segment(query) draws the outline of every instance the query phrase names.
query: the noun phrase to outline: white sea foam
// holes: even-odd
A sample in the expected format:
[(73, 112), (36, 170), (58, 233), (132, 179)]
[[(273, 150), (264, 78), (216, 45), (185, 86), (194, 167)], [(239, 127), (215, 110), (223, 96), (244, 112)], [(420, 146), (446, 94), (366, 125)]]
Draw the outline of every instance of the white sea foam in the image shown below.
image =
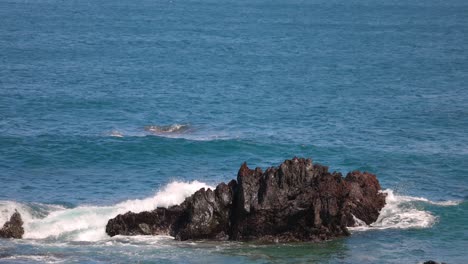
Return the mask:
[[(421, 202), (439, 206), (455, 206), (460, 204), (462, 202), (460, 201), (453, 200), (443, 201), (432, 201), (426, 198), (421, 197), (403, 196), (397, 196), (399, 197), (398, 199), (403, 202)], [(393, 194), (393, 191), (392, 190), (388, 190), (386, 191), (391, 191)]]
[(147, 131), (156, 134), (163, 134), (180, 133), (187, 132), (190, 128), (191, 127), (187, 124), (171, 124), (173, 125), (168, 125), (160, 126), (154, 125), (146, 126), (145, 129)]
[[(3, 225), (16, 210), (21, 213), (24, 223), (25, 230), (24, 239), (58, 239), (68, 241), (96, 241), (105, 240), (109, 238), (105, 232), (107, 221), (115, 216), (129, 211), (138, 212), (153, 210), (157, 207), (166, 207), (183, 202), (185, 198), (202, 188), (214, 188), (202, 182), (194, 181), (192, 182), (173, 182), (167, 185), (153, 196), (145, 199), (128, 200), (111, 206), (81, 206), (69, 209), (59, 205), (47, 205), (35, 203), (22, 203), (11, 201), (0, 201), (0, 224)], [(437, 218), (429, 212), (423, 209), (419, 202), (439, 206), (451, 206), (458, 205), (460, 201), (443, 201), (435, 202), (424, 198), (399, 195), (388, 189), (384, 191), (387, 195), (385, 206), (382, 210), (376, 222), (368, 225), (356, 218), (357, 226), (349, 228), (353, 231), (359, 231), (373, 229), (386, 229), (393, 228), (397, 229), (416, 228), (427, 228), (434, 224)]]
[(191, 125), (187, 124), (174, 124), (170, 125), (166, 125), (160, 126), (155, 125), (145, 126), (144, 130), (152, 135), (168, 138), (181, 138), (189, 140), (198, 141), (226, 140), (232, 138), (228, 133), (221, 131), (203, 131), (194, 129)]
[(113, 130), (109, 132), (108, 135), (108, 136), (115, 137), (124, 137), (124, 134), (121, 132), (117, 130)]
[(24, 222), (25, 221), (32, 219), (29, 208), (28, 209), (26, 205), (16, 202), (12, 201), (0, 201), (0, 226), (3, 226), (4, 223), (9, 220), (10, 217), (15, 211), (16, 210), (21, 213)]
[(357, 223), (355, 227), (350, 227), (350, 230), (355, 231), (360, 231), (372, 229), (396, 229), (419, 228), (427, 228), (432, 226), (436, 222), (437, 217), (421, 208), (416, 205), (415, 202), (420, 202), (440, 206), (451, 206), (458, 205), (460, 201), (443, 201), (437, 202), (431, 201), (425, 198), (399, 195), (395, 194), (393, 190), (389, 189), (382, 191), (387, 194), (386, 205), (382, 209), (378, 218), (375, 222), (370, 225), (367, 225), (359, 219), (355, 218)]
[(202, 182), (194, 181), (192, 182), (173, 182), (169, 184), (150, 198), (125, 201), (112, 206), (80, 206), (75, 208), (69, 209), (59, 206), (52, 206), (42, 205), (42, 207), (47, 208), (47, 213), (38, 214), (35, 207), (15, 202), (9, 201), (0, 202), (0, 221), (6, 222), (11, 215), (16, 210), (21, 213), (24, 223), (25, 230), (24, 239), (61, 239), (71, 241), (97, 241), (109, 238), (104, 230), (108, 220), (119, 214), (125, 213), (129, 211), (138, 212), (152, 210), (158, 207), (166, 207), (183, 202), (185, 198), (189, 196), (201, 188), (214, 188)]
[(19, 261), (27, 263), (31, 262), (38, 263), (62, 263), (65, 261), (56, 257), (44, 255), (13, 255), (15, 256), (10, 256), (2, 258), (1, 258), (3, 263), (3, 261), (8, 261), (15, 262)]
[(232, 135), (232, 131), (228, 132), (224, 130), (208, 130), (196, 129), (192, 126), (188, 124), (173, 124), (171, 125), (149, 125), (144, 127), (144, 130), (138, 129), (137, 130), (131, 129), (116, 129), (108, 131), (103, 132), (103, 135), (107, 137), (115, 137), (119, 138), (128, 137), (137, 137), (156, 136), (165, 138), (184, 139), (195, 141), (206, 141), (223, 140), (236, 139), (240, 137), (238, 136)]
[(12, 214), (17, 210), (21, 215), (24, 222), (28, 222), (38, 218), (43, 218), (51, 212), (59, 210), (64, 210), (65, 207), (58, 205), (49, 205), (37, 203), (21, 203), (14, 201), (0, 201), (0, 227), (7, 221), (8, 221)]

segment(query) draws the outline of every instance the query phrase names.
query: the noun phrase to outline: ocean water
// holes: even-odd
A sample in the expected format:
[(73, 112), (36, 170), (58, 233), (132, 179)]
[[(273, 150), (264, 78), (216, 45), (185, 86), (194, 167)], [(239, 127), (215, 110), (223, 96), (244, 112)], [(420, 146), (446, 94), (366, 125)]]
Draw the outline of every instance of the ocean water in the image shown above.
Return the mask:
[[(0, 263), (418, 263), (431, 259), (453, 263), (468, 263), (468, 2), (459, 0), (364, 0), (360, 1), (166, 0), (0, 0), (0, 226), (16, 208), (25, 220), (25, 237), (20, 240), (0, 239)], [(201, 241), (178, 242), (169, 237), (108, 237), (103, 230), (107, 220), (122, 212), (147, 210), (178, 203), (195, 191), (234, 178), (242, 162), (265, 168), (295, 156), (307, 157), (343, 173), (356, 169), (374, 172), (388, 195), (387, 204), (375, 224), (353, 228), (351, 237), (318, 243), (269, 244)]]

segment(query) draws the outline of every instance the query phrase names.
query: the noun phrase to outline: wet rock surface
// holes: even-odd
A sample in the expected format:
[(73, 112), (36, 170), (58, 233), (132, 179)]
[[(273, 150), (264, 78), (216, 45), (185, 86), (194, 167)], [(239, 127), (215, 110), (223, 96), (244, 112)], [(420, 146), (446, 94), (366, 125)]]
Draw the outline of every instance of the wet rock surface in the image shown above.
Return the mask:
[(22, 238), (22, 237), (24, 233), (23, 222), (20, 214), (16, 211), (15, 212), (12, 216), (11, 216), (9, 221), (6, 222), (0, 230), (0, 238)]
[(221, 183), (214, 190), (202, 188), (187, 199), (181, 204), (167, 208), (158, 208), (150, 212), (135, 213), (129, 212), (109, 220), (105, 230), (110, 236), (121, 235), (170, 235), (179, 240), (197, 239), (279, 241), (317, 241), (350, 235), (347, 227), (355, 224), (355, 217), (369, 224), (375, 221), (385, 203), (385, 194), (380, 192), (381, 188), (376, 176), (370, 173), (355, 171), (347, 174), (344, 179), (340, 173), (328, 172), (328, 167), (312, 163), (311, 159), (296, 158), (284, 161), (279, 167), (272, 167), (263, 172), (260, 168), (250, 169), (245, 162), (238, 171), (237, 180), (232, 180), (229, 184)]

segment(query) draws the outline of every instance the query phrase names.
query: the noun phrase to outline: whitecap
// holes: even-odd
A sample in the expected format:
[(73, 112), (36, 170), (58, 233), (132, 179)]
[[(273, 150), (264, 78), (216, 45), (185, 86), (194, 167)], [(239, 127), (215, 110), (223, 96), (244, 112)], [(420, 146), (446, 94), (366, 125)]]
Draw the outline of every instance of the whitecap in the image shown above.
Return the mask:
[(382, 209), (377, 220), (373, 223), (367, 226), (362, 220), (355, 218), (356, 222), (356, 226), (348, 228), (353, 231), (360, 231), (374, 229), (397, 229), (420, 228), (429, 228), (437, 221), (437, 217), (430, 212), (416, 206), (415, 202), (420, 202), (440, 206), (453, 206), (458, 205), (461, 201), (439, 201), (437, 202), (431, 201), (425, 198), (400, 195), (395, 194), (393, 190), (389, 189), (382, 192), (387, 194), (386, 205)]
[(155, 136), (167, 138), (180, 139), (184, 139), (194, 141), (207, 141), (226, 140), (240, 138), (238, 137), (233, 137), (232, 133), (221, 129), (220, 130), (200, 129), (199, 126), (196, 130), (192, 125), (186, 124), (173, 124), (171, 125), (153, 125), (145, 126), (144, 129), (147, 133), (145, 134), (148, 136)]
[(129, 211), (136, 212), (149, 211), (159, 207), (166, 207), (182, 203), (185, 198), (202, 188), (214, 188), (206, 184), (198, 181), (188, 182), (178, 182), (176, 181), (169, 184), (159, 191), (154, 196), (144, 199), (129, 200), (110, 206), (79, 206), (75, 208), (66, 208), (54, 205), (48, 206), (44, 205), (44, 210), (48, 210), (46, 214), (37, 214), (37, 208), (21, 203), (9, 201), (0, 201), (0, 220), (7, 221), (15, 209), (19, 211), (23, 218), (25, 231), (24, 239), (59, 239), (67, 241), (97, 241), (104, 240), (109, 238), (105, 231), (105, 227), (109, 219)]
[(191, 127), (187, 124), (172, 124), (170, 125), (161, 125), (163, 126), (153, 125), (145, 126), (145, 130), (154, 134), (160, 135), (161, 134), (178, 134), (186, 132), (188, 132), (190, 128)]
[(24, 222), (28, 222), (33, 220), (33, 219), (45, 217), (47, 215), (51, 212), (59, 210), (63, 210), (66, 208), (61, 205), (52, 205), (37, 203), (22, 203), (14, 201), (8, 201), (2, 200), (4, 201), (0, 201), (0, 226), (1, 226), (10, 219), (11, 215), (16, 211), (20, 213)]
[(108, 135), (108, 136), (113, 137), (117, 137), (121, 138), (124, 137), (124, 134), (121, 132), (117, 130), (113, 130), (109, 132)]

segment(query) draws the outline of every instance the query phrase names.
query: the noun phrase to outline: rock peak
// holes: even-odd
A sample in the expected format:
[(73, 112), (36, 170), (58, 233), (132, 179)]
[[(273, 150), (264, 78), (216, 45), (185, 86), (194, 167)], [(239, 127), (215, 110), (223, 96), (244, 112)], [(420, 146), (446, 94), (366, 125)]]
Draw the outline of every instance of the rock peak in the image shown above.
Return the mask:
[(19, 212), (15, 209), (15, 211), (10, 218), (10, 220), (6, 222), (0, 230), (0, 237), (5, 238), (22, 238), (23, 234), (24, 234), (23, 221)]
[(239, 169), (238, 173), (238, 177), (240, 177), (248, 175), (253, 173), (253, 170), (252, 170), (248, 167), (247, 162), (244, 162)]

